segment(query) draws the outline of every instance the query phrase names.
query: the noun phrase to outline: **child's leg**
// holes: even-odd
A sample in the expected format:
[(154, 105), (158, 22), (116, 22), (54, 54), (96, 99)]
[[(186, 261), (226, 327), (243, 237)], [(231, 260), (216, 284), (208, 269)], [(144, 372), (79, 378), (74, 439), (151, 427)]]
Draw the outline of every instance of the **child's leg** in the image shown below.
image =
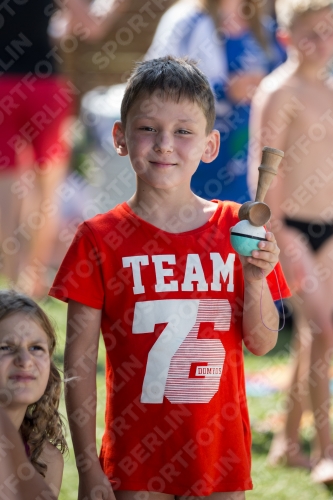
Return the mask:
[(197, 498), (203, 500), (245, 500), (245, 492), (224, 492), (212, 493), (211, 495), (202, 497), (196, 497), (174, 496), (172, 495), (154, 492), (140, 491), (115, 491), (114, 493), (117, 500), (193, 500)]
[(174, 495), (167, 494), (155, 492), (141, 491), (131, 491), (126, 490), (122, 491), (115, 491), (114, 493), (117, 500), (174, 500)]
[(330, 363), (332, 356), (333, 344), (332, 346), (333, 334), (331, 326), (332, 316), (332, 310), (329, 318), (326, 318), (327, 327), (321, 330), (320, 333), (314, 334), (313, 339), (311, 353), (311, 362), (309, 376), (309, 384), (311, 400), (314, 416), (316, 431), (316, 439), (319, 461), (312, 471), (311, 476), (314, 482), (320, 483), (333, 484), (333, 448), (331, 436), (330, 415), (330, 379), (329, 375)]
[[(306, 467), (310, 466), (309, 460), (299, 452), (299, 431), (300, 421), (304, 410), (310, 407), (310, 403), (308, 382), (311, 348), (312, 342), (311, 331), (302, 311), (295, 305), (295, 322), (296, 332), (292, 349), (291, 354), (295, 361), (295, 365), (287, 400), (287, 412), (285, 428), (285, 435), (290, 444), (287, 456), (290, 465), (298, 465)], [(294, 448), (291, 447), (294, 443)]]
[[(309, 389), (320, 451), (321, 458), (333, 459), (333, 449), (331, 437), (329, 414), (330, 405), (329, 372), (333, 349), (333, 302), (332, 298), (333, 276), (332, 254), (333, 250), (333, 241), (332, 237), (314, 257), (314, 265), (309, 271), (309, 278), (307, 288), (303, 290), (302, 298), (304, 299), (303, 310), (307, 317), (312, 331), (312, 339), (309, 378)], [(313, 274), (316, 268), (322, 271), (320, 276)], [(333, 481), (333, 464), (332, 462), (331, 480)]]
[(25, 207), (25, 212), (23, 215), (23, 220), (30, 229), (30, 238), (25, 265), (21, 271), (18, 284), (27, 294), (38, 297), (42, 296), (48, 288), (48, 284), (44, 281), (47, 268), (50, 263), (52, 252), (58, 232), (59, 222), (59, 199), (55, 191), (65, 179), (67, 170), (67, 164), (59, 164), (54, 164), (45, 171), (37, 172), (35, 179), (35, 190), (31, 194), (38, 198), (38, 206), (43, 207), (38, 217), (33, 218), (31, 213), (37, 213), (33, 206)]
[(18, 229), (21, 206), (21, 201), (19, 195), (12, 193), (12, 186), (19, 180), (19, 175), (14, 168), (1, 173), (0, 180), (0, 259), (0, 274), (4, 274), (10, 283), (14, 282), (17, 277), (18, 266), (20, 253), (19, 243), (19, 233)]
[[(311, 352), (309, 376), (309, 389), (320, 451), (321, 457), (324, 457), (333, 459), (333, 448), (331, 438), (329, 414), (330, 404), (329, 369), (332, 356), (333, 342), (332, 315), (332, 305), (327, 303), (323, 293), (323, 300), (322, 307), (318, 307), (318, 315), (313, 317), (315, 322)], [(333, 466), (332, 468), (332, 480), (333, 478)], [(328, 289), (327, 294), (331, 293)], [(317, 326), (319, 327), (317, 332)]]
[(215, 492), (208, 496), (198, 497), (180, 497), (176, 496), (175, 499), (178, 500), (193, 500), (197, 499), (204, 500), (245, 500), (245, 492), (243, 491), (239, 491), (235, 492)]
[(245, 500), (245, 492), (243, 491), (240, 491), (236, 492), (226, 492), (214, 493), (207, 497), (205, 497), (205, 499), (214, 500)]

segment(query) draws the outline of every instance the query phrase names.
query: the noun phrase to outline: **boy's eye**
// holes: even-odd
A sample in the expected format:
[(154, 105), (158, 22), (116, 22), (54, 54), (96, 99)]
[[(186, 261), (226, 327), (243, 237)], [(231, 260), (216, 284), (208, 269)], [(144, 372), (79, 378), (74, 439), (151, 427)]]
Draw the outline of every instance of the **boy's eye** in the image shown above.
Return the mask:
[(177, 132), (182, 135), (188, 135), (192, 133), (187, 130), (183, 129), (179, 129)]
[(149, 131), (147, 132), (155, 131), (155, 129), (151, 127), (145, 126), (141, 127), (139, 127), (140, 130)]

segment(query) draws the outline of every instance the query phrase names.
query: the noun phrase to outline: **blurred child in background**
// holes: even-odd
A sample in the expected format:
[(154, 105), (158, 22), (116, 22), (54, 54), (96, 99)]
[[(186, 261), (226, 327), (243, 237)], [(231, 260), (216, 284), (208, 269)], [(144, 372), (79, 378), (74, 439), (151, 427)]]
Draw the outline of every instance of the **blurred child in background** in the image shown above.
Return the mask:
[(103, 36), (130, 2), (109, 1), (109, 8), (102, 18), (96, 16), (85, 0), (69, 0), (64, 3), (47, 0), (27, 0), (23, 2), (13, 2), (11, 6), (1, 9), (0, 56), (0, 272), (10, 284), (18, 281), (19, 287), (31, 295), (41, 298), (48, 288), (46, 274), (58, 228), (59, 211), (57, 189), (65, 179), (71, 149), (70, 116), (74, 111), (74, 102), (80, 92), (67, 78), (61, 76), (59, 72), (63, 60), (59, 49), (50, 38), (49, 27), (51, 18), (56, 19), (57, 9), (62, 7), (62, 19), (57, 19), (64, 31), (72, 29), (83, 40), (93, 41)]
[[(294, 293), (291, 303), (293, 307), (297, 333), (295, 342), (293, 375), (288, 395), (286, 420), (283, 431), (274, 439), (269, 457), (270, 463), (275, 464), (281, 461), (289, 465), (309, 467), (313, 464), (312, 478), (318, 482), (333, 482), (333, 452), (329, 416), (330, 403), (329, 372), (333, 346), (333, 301), (332, 297), (333, 281), (333, 215), (332, 202), (333, 180), (332, 161), (333, 127), (333, 87), (327, 66), (333, 55), (333, 16), (331, 2), (327, 0), (278, 0), (276, 7), (279, 21), (282, 27), (281, 36), (288, 47), (288, 61), (262, 81), (253, 101), (251, 167), (249, 174), (250, 183), (254, 189), (256, 184), (259, 153), (262, 145), (267, 144), (285, 151), (284, 163), (266, 199), (273, 212), (272, 226), (281, 250), (281, 261), (289, 283)], [(318, 444), (318, 461), (314, 465), (301, 451), (299, 440), (299, 428), (301, 416), (310, 394)]]

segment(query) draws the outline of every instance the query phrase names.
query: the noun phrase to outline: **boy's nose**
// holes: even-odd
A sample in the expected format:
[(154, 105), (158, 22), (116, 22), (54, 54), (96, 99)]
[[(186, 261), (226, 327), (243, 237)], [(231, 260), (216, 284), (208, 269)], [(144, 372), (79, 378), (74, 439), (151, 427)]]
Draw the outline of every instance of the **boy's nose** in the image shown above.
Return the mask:
[(166, 153), (174, 151), (173, 150), (173, 139), (170, 134), (166, 133), (160, 133), (156, 135), (156, 139), (154, 147), (154, 149), (156, 152), (158, 151), (162, 153)]

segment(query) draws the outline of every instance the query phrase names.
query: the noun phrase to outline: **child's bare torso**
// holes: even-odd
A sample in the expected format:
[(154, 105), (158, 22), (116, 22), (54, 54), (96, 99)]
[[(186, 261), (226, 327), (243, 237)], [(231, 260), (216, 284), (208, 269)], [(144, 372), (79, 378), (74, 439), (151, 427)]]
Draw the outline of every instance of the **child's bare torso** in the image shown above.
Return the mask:
[(283, 170), (285, 177), (283, 196), (283, 212), (287, 217), (305, 220), (333, 220), (333, 86), (326, 82), (309, 82), (297, 75), (291, 75), (285, 82), (280, 91), (285, 93), (289, 99), (292, 94), (292, 105), (296, 111), (292, 112), (290, 106), (285, 106), (281, 115), (286, 121), (290, 121), (286, 134), (285, 151), (285, 162)]

